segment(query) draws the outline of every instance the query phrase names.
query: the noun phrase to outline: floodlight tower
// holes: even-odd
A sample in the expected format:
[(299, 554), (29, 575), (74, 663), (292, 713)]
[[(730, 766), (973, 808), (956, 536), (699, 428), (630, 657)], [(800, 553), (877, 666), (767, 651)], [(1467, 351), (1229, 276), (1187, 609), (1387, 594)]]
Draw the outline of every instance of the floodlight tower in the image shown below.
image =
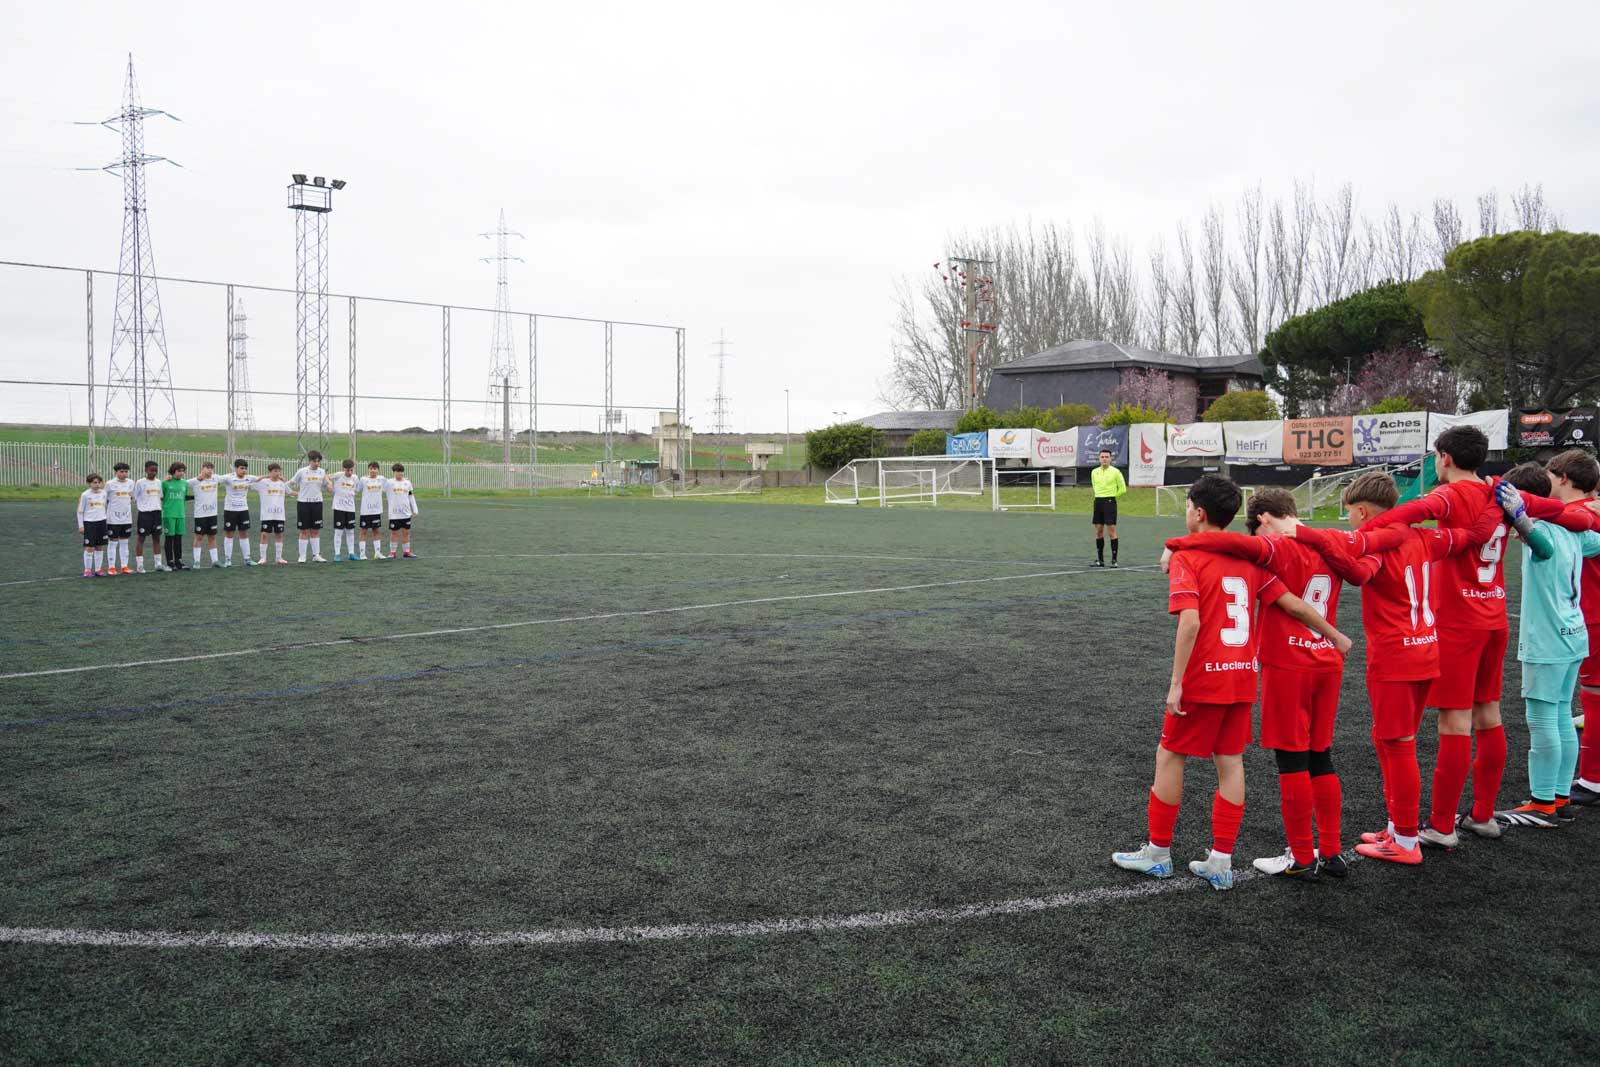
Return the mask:
[(333, 192), (345, 187), (346, 181), (319, 176), (309, 179), (302, 173), (295, 173), (288, 188), (288, 206), (296, 215), (296, 415), (297, 447), (302, 453), (310, 448), (324, 446), (333, 428), (330, 394), (328, 299), (328, 217), (332, 210)]
[(141, 107), (131, 53), (126, 70), (124, 101), (120, 111), (99, 123), (80, 123), (121, 129), (122, 159), (99, 169), (122, 176), (124, 211), (114, 326), (109, 362), (104, 425), (136, 430), (147, 446), (152, 431), (177, 427), (177, 417), (150, 235), (146, 195), (145, 166), (150, 163), (175, 161), (144, 152), (143, 120), (152, 116), (176, 118), (165, 111)]
[(235, 307), (235, 313), (232, 320), (233, 328), (230, 337), (234, 370), (236, 417), (238, 427), (247, 433), (254, 434), (256, 429), (254, 419), (248, 367), (247, 344), (247, 318), (242, 300), (237, 300)]
[(506, 229), (505, 211), (501, 208), (497, 230), (479, 235), (486, 239), (493, 238), (496, 242), (496, 255), (481, 258), (482, 262), (493, 262), (496, 266), (496, 295), (488, 388), (486, 394), (486, 405), (493, 406), (497, 400), (500, 411), (503, 451), (503, 464), (510, 468), (513, 431), (511, 419), (512, 397), (517, 388), (516, 355), (512, 331), (509, 295), (508, 262), (525, 262), (522, 258), (508, 254), (508, 237), (526, 238), (522, 234)]
[(719, 470), (724, 469), (726, 462), (725, 448), (727, 435), (730, 431), (729, 418), (729, 398), (726, 393), (725, 366), (728, 357), (727, 350), (728, 343), (720, 330), (717, 343), (717, 387), (713, 402), (713, 432), (717, 436), (719, 447), (717, 453)]

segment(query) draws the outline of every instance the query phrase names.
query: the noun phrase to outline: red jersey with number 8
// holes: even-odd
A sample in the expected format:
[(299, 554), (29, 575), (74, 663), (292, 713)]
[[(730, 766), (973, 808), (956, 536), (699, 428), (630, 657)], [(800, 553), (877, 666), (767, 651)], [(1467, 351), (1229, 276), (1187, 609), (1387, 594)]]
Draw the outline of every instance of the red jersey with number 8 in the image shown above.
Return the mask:
[(1194, 550), (1177, 552), (1171, 559), (1169, 571), (1169, 614), (1196, 609), (1201, 626), (1182, 683), (1184, 704), (1234, 704), (1254, 702), (1257, 691), (1257, 654), (1259, 639), (1253, 611), (1257, 601), (1270, 605), (1286, 591), (1283, 583), (1254, 564), (1235, 557)]

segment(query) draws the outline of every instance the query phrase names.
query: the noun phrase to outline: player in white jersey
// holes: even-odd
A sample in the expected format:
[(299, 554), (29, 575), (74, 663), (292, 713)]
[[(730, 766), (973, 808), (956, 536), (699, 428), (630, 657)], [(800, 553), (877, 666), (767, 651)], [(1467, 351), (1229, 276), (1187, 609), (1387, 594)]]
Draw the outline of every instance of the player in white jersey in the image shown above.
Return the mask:
[(114, 467), (115, 476), (112, 481), (106, 484), (108, 531), (108, 573), (116, 573), (119, 567), (123, 574), (133, 574), (128, 554), (128, 545), (134, 519), (135, 482), (128, 478), (129, 464), (119, 461)]
[(261, 499), (260, 518), (261, 531), (259, 564), (267, 563), (267, 548), (270, 536), (276, 546), (276, 562), (280, 565), (287, 565), (283, 552), (283, 538), (286, 511), (285, 505), (290, 485), (283, 479), (281, 465), (273, 463), (268, 466), (268, 476), (258, 480), (253, 487)]
[(249, 474), (247, 461), (241, 458), (234, 460), (234, 474), (221, 476), (218, 480), (224, 491), (222, 524), (223, 530), (223, 567), (231, 567), (235, 541), (237, 540), (246, 567), (256, 565), (252, 557), (249, 542), (250, 521), (249, 490), (263, 479)]
[(217, 493), (220, 481), (215, 474), (214, 464), (205, 460), (201, 465), (199, 477), (187, 479), (194, 502), (193, 513), (194, 527), (193, 562), (195, 567), (200, 567), (202, 546), (209, 548), (210, 563), (213, 568), (221, 567), (217, 545), (218, 504)]
[(403, 558), (415, 558), (411, 548), (411, 523), (420, 511), (412, 484), (405, 476), (403, 463), (396, 463), (391, 466), (395, 476), (388, 480), (387, 491), (389, 497), (390, 559), (396, 558), (395, 548), (398, 542)]
[(368, 536), (370, 531), (373, 552), (371, 558), (375, 560), (384, 558), (381, 545), (381, 525), (385, 510), (388, 481), (381, 475), (379, 463), (369, 462), (366, 475), (361, 481), (361, 493), (359, 527), (359, 559), (366, 561)]
[(345, 559), (356, 562), (355, 544), (356, 534), (356, 505), (355, 494), (361, 480), (354, 473), (355, 463), (353, 459), (344, 459), (340, 471), (331, 475), (328, 483), (332, 493), (333, 521), (334, 526), (332, 560), (337, 563), (341, 558), (341, 548), (348, 542)]
[(90, 473), (86, 478), (87, 488), (80, 496), (77, 508), (77, 527), (82, 538), (84, 570), (83, 577), (87, 578), (107, 576), (104, 566), (105, 547), (107, 542), (107, 498), (102, 477), (96, 473)]
[(157, 572), (167, 570), (162, 557), (162, 508), (163, 494), (162, 481), (159, 476), (159, 466), (154, 460), (147, 460), (144, 465), (145, 476), (135, 482), (135, 505), (137, 513), (135, 560), (137, 572), (144, 573), (144, 543), (147, 536), (151, 538), (155, 559), (154, 568)]
[(297, 499), (298, 563), (305, 564), (308, 548), (312, 548), (312, 557), (315, 562), (326, 562), (320, 553), (320, 533), (323, 523), (323, 492), (330, 474), (320, 466), (323, 455), (314, 449), (307, 452), (307, 465), (297, 470), (287, 484)]

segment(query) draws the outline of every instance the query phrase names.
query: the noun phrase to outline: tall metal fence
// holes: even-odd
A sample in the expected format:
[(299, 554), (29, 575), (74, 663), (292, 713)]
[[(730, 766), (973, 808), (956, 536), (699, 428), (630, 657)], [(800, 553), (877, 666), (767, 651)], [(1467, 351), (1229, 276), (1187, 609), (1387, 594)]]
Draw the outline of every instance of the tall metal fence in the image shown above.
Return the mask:
[[(131, 477), (142, 477), (144, 462), (154, 460), (164, 475), (171, 462), (183, 462), (192, 476), (197, 475), (201, 464), (210, 461), (220, 474), (230, 471), (235, 456), (194, 451), (177, 451), (124, 446), (22, 442), (0, 442), (0, 486), (82, 487), (88, 472), (94, 471), (109, 479), (116, 462), (127, 462), (132, 469)], [(418, 489), (450, 494), (452, 490), (502, 490), (532, 493), (540, 490), (585, 488), (614, 489), (631, 484), (648, 485), (654, 481), (654, 470), (621, 461), (566, 464), (448, 464), (433, 462), (405, 462), (405, 473)], [(268, 463), (281, 463), (287, 477), (303, 463), (297, 458), (243, 453), (253, 474), (265, 474)]]

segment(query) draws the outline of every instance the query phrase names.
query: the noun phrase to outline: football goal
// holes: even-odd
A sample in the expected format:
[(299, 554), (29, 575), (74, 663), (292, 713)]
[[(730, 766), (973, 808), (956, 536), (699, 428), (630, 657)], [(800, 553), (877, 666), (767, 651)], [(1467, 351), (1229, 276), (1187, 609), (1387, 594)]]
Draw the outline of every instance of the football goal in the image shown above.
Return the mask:
[(992, 479), (992, 508), (997, 511), (1025, 509), (1054, 509), (1056, 505), (1056, 471), (1052, 468), (997, 468)]
[(762, 488), (762, 476), (757, 474), (734, 481), (720, 481), (704, 485), (696, 484), (681, 485), (669, 477), (653, 484), (652, 497), (668, 499), (714, 497), (737, 495), (760, 495)]
[(900, 504), (923, 504), (936, 507), (941, 497), (981, 497), (990, 487), (993, 475), (992, 460), (960, 456), (914, 456), (854, 460), (839, 470), (825, 482), (825, 502), (836, 504), (876, 503), (885, 507)]

